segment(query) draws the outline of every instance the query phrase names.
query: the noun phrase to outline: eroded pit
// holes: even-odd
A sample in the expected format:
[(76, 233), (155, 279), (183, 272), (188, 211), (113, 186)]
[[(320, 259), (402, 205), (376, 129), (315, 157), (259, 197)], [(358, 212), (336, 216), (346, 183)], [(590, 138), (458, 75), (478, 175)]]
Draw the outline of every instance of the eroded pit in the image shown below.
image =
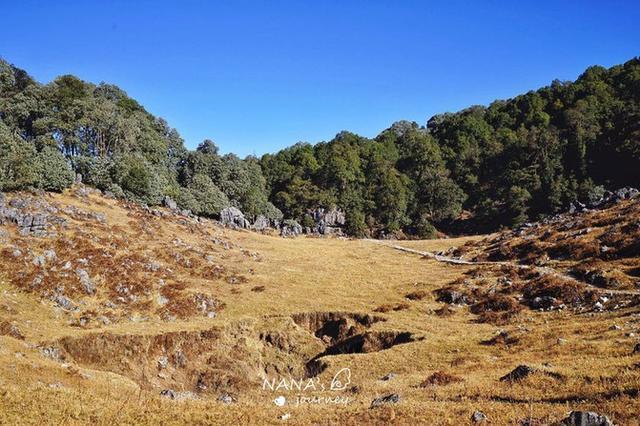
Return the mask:
[(369, 329), (376, 323), (386, 321), (386, 318), (368, 314), (341, 312), (311, 312), (295, 314), (290, 316), (297, 325), (307, 330), (321, 341), (325, 348), (306, 362), (305, 369), (307, 377), (313, 377), (323, 372), (328, 366), (327, 362), (320, 358), (328, 356), (347, 354), (363, 354), (382, 351), (397, 345), (422, 340), (414, 336), (411, 332), (403, 331), (373, 331)]
[(328, 355), (333, 355), (376, 352), (384, 350), (400, 344), (409, 343), (418, 340), (409, 332), (386, 331), (374, 332), (370, 331), (362, 334), (356, 335), (340, 341), (330, 346), (322, 353), (317, 356), (317, 358)]
[(294, 314), (291, 317), (297, 325), (306, 329), (314, 335), (322, 340), (325, 344), (333, 344), (363, 332), (377, 322), (386, 321), (385, 318), (368, 314), (364, 314), (343, 312), (310, 312)]

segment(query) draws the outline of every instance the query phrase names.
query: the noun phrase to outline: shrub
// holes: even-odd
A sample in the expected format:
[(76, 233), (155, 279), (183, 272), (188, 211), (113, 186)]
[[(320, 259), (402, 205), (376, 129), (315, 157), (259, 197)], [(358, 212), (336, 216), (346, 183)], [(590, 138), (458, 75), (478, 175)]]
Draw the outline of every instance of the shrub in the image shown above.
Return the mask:
[(203, 174), (196, 174), (193, 178), (190, 188), (189, 188), (198, 204), (199, 210), (194, 212), (200, 215), (210, 217), (216, 217), (220, 215), (221, 210), (229, 206), (230, 204), (229, 200), (225, 194), (215, 185), (209, 177)]
[(174, 199), (179, 207), (183, 209), (189, 210), (197, 214), (200, 214), (201, 206), (191, 190), (188, 188), (180, 188), (180, 190), (175, 194)]
[(36, 153), (35, 149), (32, 145), (17, 138), (10, 134), (6, 128), (0, 126), (0, 189), (4, 191), (19, 190), (37, 186), (39, 180), (39, 176), (37, 168)]
[(346, 217), (345, 229), (348, 234), (357, 237), (363, 237), (366, 235), (366, 231), (367, 227), (365, 221), (365, 217), (364, 213), (358, 210), (352, 210), (349, 212), (347, 212)]
[(112, 173), (115, 182), (119, 184), (125, 193), (126, 197), (148, 204), (159, 204), (162, 196), (161, 183), (158, 175), (150, 164), (140, 156), (125, 155), (127, 156), (115, 157), (113, 160), (113, 166)]
[(37, 168), (39, 177), (38, 187), (48, 191), (60, 192), (64, 189), (72, 185), (74, 181), (74, 174), (67, 161), (58, 149), (50, 147), (46, 147), (37, 155)]

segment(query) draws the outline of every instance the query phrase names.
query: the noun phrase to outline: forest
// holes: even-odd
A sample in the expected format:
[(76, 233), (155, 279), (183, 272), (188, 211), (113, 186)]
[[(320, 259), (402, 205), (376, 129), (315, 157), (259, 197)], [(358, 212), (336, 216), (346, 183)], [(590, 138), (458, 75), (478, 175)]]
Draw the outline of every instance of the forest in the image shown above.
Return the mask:
[(236, 206), (252, 221), (261, 214), (275, 223), (287, 218), (309, 227), (313, 209), (336, 207), (346, 215), (345, 233), (355, 236), (433, 237), (438, 230), (457, 232), (485, 232), (562, 212), (573, 201), (597, 198), (607, 189), (640, 185), (640, 58), (636, 58), (611, 68), (591, 66), (574, 82), (553, 81), (550, 85), (507, 100), (497, 100), (487, 106), (472, 106), (459, 112), (434, 115), (423, 124), (399, 120), (372, 139), (343, 130), (330, 141), (313, 144), (301, 142), (276, 153), (242, 159), (233, 154), (221, 155), (214, 141), (205, 140), (193, 151), (187, 149), (181, 136), (164, 119), (154, 116), (117, 86), (104, 83), (94, 84), (66, 74), (44, 85), (37, 82), (27, 72), (0, 59), (0, 191), (34, 190), (61, 191), (71, 186), (79, 174), (84, 182), (116, 197), (156, 206), (169, 196), (182, 208), (204, 217), (218, 218), (222, 208)]

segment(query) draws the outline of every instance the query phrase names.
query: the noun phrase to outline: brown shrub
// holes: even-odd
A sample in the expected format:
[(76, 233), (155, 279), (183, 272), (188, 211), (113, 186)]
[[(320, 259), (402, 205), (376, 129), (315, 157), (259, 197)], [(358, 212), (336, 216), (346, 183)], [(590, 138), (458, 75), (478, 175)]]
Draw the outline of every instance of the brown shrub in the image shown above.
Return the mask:
[(501, 312), (487, 311), (480, 314), (477, 319), (477, 323), (485, 323), (500, 326), (508, 325), (516, 319), (520, 311), (507, 311)]
[(12, 337), (20, 340), (24, 340), (25, 336), (21, 332), (17, 326), (17, 325), (7, 321), (0, 322), (0, 335), (4, 335)]
[(595, 302), (598, 297), (594, 291), (588, 290), (587, 286), (578, 282), (566, 279), (550, 274), (546, 274), (532, 281), (526, 283), (522, 289), (524, 298), (530, 306), (536, 298), (552, 297), (568, 305), (575, 305), (590, 302)]
[(408, 293), (404, 297), (410, 300), (417, 301), (424, 299), (428, 294), (428, 292), (424, 290), (419, 290)]
[(399, 303), (397, 304), (385, 304), (378, 307), (374, 309), (374, 312), (380, 313), (384, 313), (392, 311), (400, 311), (405, 310), (410, 308), (410, 305), (406, 303)]
[(548, 252), (549, 252), (550, 257), (558, 259), (569, 259), (580, 260), (595, 257), (599, 257), (601, 252), (600, 243), (597, 239), (589, 239), (585, 237), (579, 239), (558, 244), (550, 248)]
[(419, 386), (423, 388), (431, 386), (440, 386), (449, 385), (449, 384), (463, 381), (463, 379), (459, 377), (452, 375), (442, 371), (436, 371), (421, 383)]
[(455, 314), (455, 310), (449, 306), (447, 305), (446, 305), (441, 308), (435, 310), (435, 314), (440, 317), (449, 317)]
[(488, 311), (495, 312), (518, 312), (523, 308), (514, 297), (501, 294), (493, 293), (469, 308), (473, 314), (480, 314)]

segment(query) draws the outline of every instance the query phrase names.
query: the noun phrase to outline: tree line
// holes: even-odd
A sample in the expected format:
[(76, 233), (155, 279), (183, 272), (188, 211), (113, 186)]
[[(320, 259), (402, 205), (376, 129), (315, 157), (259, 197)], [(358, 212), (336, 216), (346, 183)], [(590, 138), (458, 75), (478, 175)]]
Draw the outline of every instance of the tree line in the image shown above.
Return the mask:
[(559, 212), (571, 202), (597, 197), (607, 188), (640, 185), (640, 59), (636, 58), (608, 69), (598, 66), (589, 67), (575, 82), (553, 81), (551, 85), (513, 98), (432, 117), (423, 125), (402, 120), (371, 139), (344, 131), (328, 142), (295, 144), (274, 154), (242, 159), (232, 154), (221, 155), (213, 141), (205, 140), (193, 151), (187, 150), (180, 135), (161, 118), (155, 117), (118, 87), (104, 83), (93, 85), (68, 74), (45, 85), (39, 84), (25, 72), (0, 59), (0, 190), (7, 191), (33, 188), (59, 192), (72, 184), (77, 173), (81, 174), (84, 182), (115, 195), (153, 205), (169, 195), (182, 207), (202, 216), (217, 217), (224, 206), (237, 206), (251, 219), (261, 214), (272, 220), (295, 219), (305, 226), (313, 226), (310, 212), (319, 207), (337, 207), (346, 212), (346, 232), (353, 236), (412, 235), (429, 238), (439, 229), (476, 232), (511, 226)]

